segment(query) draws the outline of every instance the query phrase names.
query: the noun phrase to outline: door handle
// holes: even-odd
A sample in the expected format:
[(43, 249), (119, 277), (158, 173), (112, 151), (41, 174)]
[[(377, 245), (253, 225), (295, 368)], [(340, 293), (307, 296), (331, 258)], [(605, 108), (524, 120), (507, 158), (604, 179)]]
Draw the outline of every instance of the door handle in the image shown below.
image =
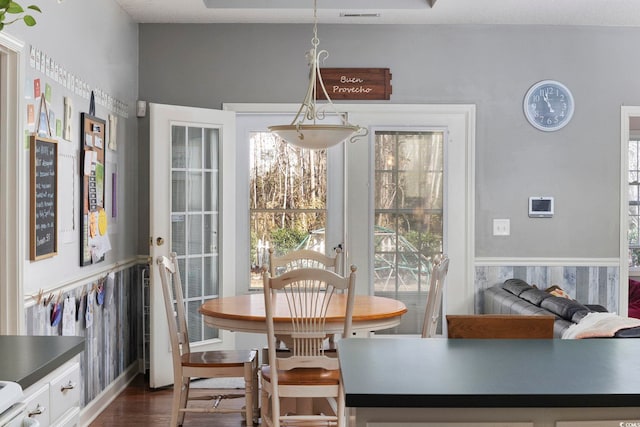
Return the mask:
[(158, 246), (162, 246), (164, 243), (164, 239), (162, 237), (158, 237), (156, 240), (157, 247)]

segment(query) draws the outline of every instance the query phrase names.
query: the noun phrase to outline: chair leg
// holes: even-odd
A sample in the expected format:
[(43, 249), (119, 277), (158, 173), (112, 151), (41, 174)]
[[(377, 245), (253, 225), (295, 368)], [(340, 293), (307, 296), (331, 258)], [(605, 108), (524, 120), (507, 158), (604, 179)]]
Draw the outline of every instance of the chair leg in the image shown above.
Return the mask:
[[(184, 413), (179, 410), (184, 407), (181, 404), (184, 385), (182, 381), (179, 382), (175, 381), (173, 388), (173, 394), (170, 427), (175, 427), (183, 424)], [(180, 417), (180, 422), (178, 421)]]
[(269, 396), (266, 387), (263, 386), (261, 390), (260, 407), (261, 420), (263, 424), (267, 425), (267, 418), (269, 418), (269, 414), (271, 406), (270, 405)]
[(346, 414), (344, 389), (341, 385), (338, 392), (337, 412), (336, 414), (338, 423), (338, 427), (346, 427)]
[(254, 424), (259, 424), (259, 410), (260, 406), (259, 401), (259, 384), (258, 372), (259, 366), (258, 353), (256, 349), (256, 355), (252, 369), (252, 381), (253, 387), (252, 391), (253, 401), (253, 410)]
[[(190, 378), (182, 377), (182, 385), (180, 389), (181, 390), (180, 395), (180, 399), (179, 403), (181, 409), (186, 409), (188, 403), (188, 399), (190, 387)], [(184, 423), (184, 419), (186, 414), (184, 411), (180, 411), (178, 419), (178, 425), (182, 426)]]
[(255, 391), (254, 391), (256, 379), (255, 378), (256, 373), (254, 363), (250, 362), (246, 362), (244, 365), (245, 398), (245, 421), (247, 426), (253, 425), (254, 419), (257, 415), (254, 411), (255, 403), (254, 401), (255, 397)]

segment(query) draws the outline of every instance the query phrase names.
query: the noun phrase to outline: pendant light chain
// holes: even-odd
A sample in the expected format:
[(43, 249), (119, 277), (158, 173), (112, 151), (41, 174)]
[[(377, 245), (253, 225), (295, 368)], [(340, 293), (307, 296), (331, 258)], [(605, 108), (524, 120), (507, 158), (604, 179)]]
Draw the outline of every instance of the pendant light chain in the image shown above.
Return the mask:
[[(319, 40), (317, 26), (318, 22), (317, 5), (317, 0), (314, 0), (313, 18), (314, 22), (313, 28), (312, 49), (306, 53), (310, 65), (309, 76), (309, 85), (304, 99), (291, 124), (270, 126), (269, 130), (291, 144), (310, 149), (325, 149), (348, 139), (353, 143), (357, 137), (367, 136), (368, 129), (349, 123), (345, 115), (338, 112), (328, 94), (321, 75), (320, 65), (328, 56), (328, 52), (324, 50), (318, 50)], [(339, 118), (342, 124), (321, 124), (316, 122), (324, 120), (327, 116), (327, 108), (330, 108)], [(327, 101), (319, 107), (316, 102), (319, 89)]]

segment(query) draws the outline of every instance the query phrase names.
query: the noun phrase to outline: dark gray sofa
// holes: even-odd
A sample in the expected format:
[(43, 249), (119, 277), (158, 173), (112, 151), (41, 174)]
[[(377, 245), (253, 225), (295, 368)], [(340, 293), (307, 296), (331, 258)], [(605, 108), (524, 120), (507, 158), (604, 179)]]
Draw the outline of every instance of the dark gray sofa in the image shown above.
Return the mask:
[[(510, 314), (533, 315), (553, 315), (557, 318), (554, 323), (554, 337), (561, 338), (564, 331), (569, 328), (572, 324), (577, 323), (590, 312), (607, 312), (604, 307), (597, 305), (584, 305), (574, 300), (555, 296), (534, 287), (520, 279), (508, 279), (504, 283), (498, 284), (485, 290), (483, 295), (484, 299), (483, 313), (488, 314)], [(630, 328), (618, 331), (614, 337), (636, 338), (640, 336), (640, 328)]]

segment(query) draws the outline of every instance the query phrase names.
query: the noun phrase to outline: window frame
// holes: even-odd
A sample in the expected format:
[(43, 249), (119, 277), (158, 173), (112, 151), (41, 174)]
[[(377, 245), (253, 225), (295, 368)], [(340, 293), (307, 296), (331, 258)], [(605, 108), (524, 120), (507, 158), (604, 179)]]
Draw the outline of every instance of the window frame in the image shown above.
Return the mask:
[[(236, 237), (237, 241), (245, 243), (236, 245), (236, 295), (262, 291), (258, 288), (251, 288), (250, 259), (250, 231), (247, 226), (250, 222), (249, 189), (249, 164), (248, 159), (250, 147), (248, 133), (250, 132), (267, 130), (267, 126), (280, 123), (290, 123), (300, 106), (295, 104), (223, 104), (223, 110), (233, 111), (237, 112), (236, 123), (236, 156), (237, 226)], [(344, 221), (340, 219), (344, 212), (344, 196), (342, 191), (333, 191), (344, 187), (344, 159), (345, 143), (327, 149), (327, 199), (326, 203), (328, 236), (325, 236), (327, 249), (344, 243)]]

